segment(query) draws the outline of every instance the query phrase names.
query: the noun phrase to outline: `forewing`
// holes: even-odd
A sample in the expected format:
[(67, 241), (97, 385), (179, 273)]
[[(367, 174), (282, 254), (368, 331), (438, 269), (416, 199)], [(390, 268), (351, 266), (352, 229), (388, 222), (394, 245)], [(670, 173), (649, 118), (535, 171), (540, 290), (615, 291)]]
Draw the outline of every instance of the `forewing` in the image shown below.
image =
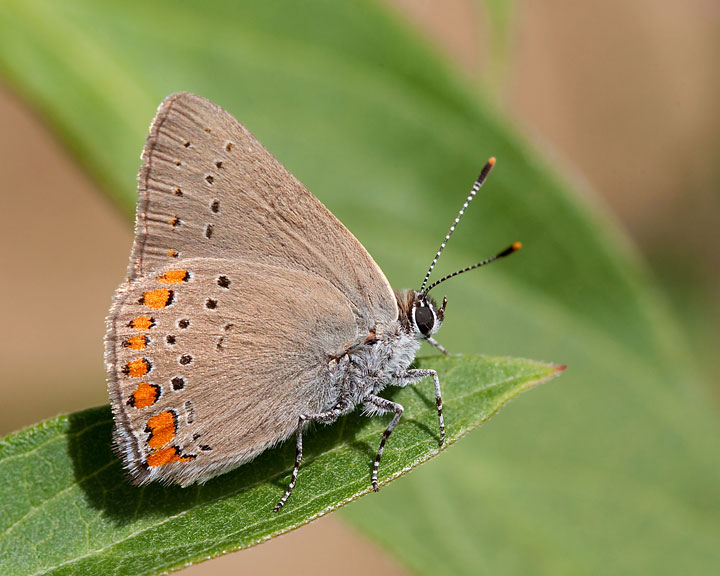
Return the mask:
[(132, 478), (139, 483), (156, 479), (184, 484), (201, 481), (243, 463), (294, 433), (300, 414), (320, 412), (335, 403), (331, 362), (358, 338), (356, 321), (349, 302), (333, 285), (316, 275), (252, 262), (198, 258), (177, 260), (120, 287), (107, 325), (106, 356), (110, 394), (116, 422), (115, 444)]
[(143, 154), (143, 163), (139, 176), (139, 194), (135, 240), (129, 277), (130, 281), (177, 258), (212, 257), (243, 260), (314, 273), (324, 278), (347, 297), (352, 304), (359, 323), (366, 331), (397, 318), (397, 308), (391, 287), (380, 269), (358, 240), (233, 117), (215, 104), (194, 94), (180, 93), (169, 96), (161, 105), (153, 122)]

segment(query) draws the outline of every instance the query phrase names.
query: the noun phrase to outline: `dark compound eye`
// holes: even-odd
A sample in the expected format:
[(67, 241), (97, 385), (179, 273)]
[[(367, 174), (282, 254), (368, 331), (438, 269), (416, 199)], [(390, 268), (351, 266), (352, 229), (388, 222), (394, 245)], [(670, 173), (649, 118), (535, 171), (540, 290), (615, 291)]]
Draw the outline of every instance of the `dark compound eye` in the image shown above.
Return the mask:
[(414, 320), (417, 327), (423, 335), (428, 336), (431, 332), (434, 325), (434, 315), (429, 306), (419, 306), (415, 308)]

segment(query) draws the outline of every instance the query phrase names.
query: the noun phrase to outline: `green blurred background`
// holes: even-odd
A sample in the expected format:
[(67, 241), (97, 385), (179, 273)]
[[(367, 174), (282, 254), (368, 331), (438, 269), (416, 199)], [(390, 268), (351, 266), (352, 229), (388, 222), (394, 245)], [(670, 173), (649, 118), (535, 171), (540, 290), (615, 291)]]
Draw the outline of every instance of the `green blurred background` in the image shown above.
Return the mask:
[(155, 107), (169, 91), (187, 89), (215, 99), (248, 126), (366, 245), (397, 288), (416, 285), (486, 157), (498, 156), (497, 169), (450, 244), (437, 272), (444, 273), (475, 261), (519, 238), (527, 249), (509, 261), (447, 284), (448, 318), (439, 339), (453, 351), (525, 356), (570, 365), (565, 377), (523, 397), (451, 452), (344, 511), (260, 547), (188, 569), (186, 574), (275, 573), (359, 573), (575, 574), (580, 573), (716, 573), (720, 565), (717, 348), (718, 334), (720, 76), (717, 65), (720, 7), (710, 0), (682, 2), (504, 2), (487, 0), (348, 2), (189, 3), (65, 2), (9, 1), (0, 7), (0, 142), (3, 334), (0, 349), (0, 434), (53, 415), (107, 403), (101, 354), (105, 316), (111, 295), (124, 274), (132, 238), (131, 214), (139, 152)]

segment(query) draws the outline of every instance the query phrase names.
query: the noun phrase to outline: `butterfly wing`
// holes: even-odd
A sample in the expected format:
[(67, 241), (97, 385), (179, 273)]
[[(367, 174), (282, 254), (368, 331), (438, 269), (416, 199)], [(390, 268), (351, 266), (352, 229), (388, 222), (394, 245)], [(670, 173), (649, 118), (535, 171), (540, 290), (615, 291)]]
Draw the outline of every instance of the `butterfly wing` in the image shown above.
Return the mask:
[(181, 93), (169, 96), (160, 106), (152, 125), (143, 154), (143, 163), (139, 176), (139, 194), (136, 229), (129, 279), (139, 277), (177, 258), (210, 257), (244, 260), (313, 273), (325, 279), (346, 296), (353, 306), (359, 325), (367, 332), (375, 326), (397, 319), (397, 304), (390, 285), (381, 270), (357, 239), (232, 116), (220, 107), (196, 95)]
[(157, 479), (185, 485), (208, 478), (242, 464), (295, 432), (299, 414), (320, 412), (335, 405), (332, 356), (338, 357), (359, 336), (351, 304), (332, 284), (314, 274), (252, 262), (204, 259), (183, 259), (127, 283), (120, 287), (107, 325), (106, 354), (110, 394), (116, 423), (115, 446), (136, 484)]

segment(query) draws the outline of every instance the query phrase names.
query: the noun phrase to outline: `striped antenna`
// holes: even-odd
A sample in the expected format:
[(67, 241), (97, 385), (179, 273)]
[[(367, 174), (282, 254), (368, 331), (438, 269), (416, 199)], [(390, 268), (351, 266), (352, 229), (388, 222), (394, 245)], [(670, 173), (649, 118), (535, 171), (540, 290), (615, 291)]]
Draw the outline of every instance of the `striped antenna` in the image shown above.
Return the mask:
[(424, 289), (437, 262), (448, 241), (468, 206), (484, 183), (488, 176), (496, 161), (493, 156), (487, 162), (474, 184), (466, 200), (450, 228), (434, 258), (426, 274), (419, 292), (424, 293)]
[(494, 256), (476, 264), (467, 267), (450, 274), (431, 284), (425, 293), (426, 294), (430, 292), (434, 287), (451, 278), (466, 272), (486, 265), (499, 259), (507, 256), (521, 249), (523, 245), (519, 242), (516, 242), (501, 252)]

